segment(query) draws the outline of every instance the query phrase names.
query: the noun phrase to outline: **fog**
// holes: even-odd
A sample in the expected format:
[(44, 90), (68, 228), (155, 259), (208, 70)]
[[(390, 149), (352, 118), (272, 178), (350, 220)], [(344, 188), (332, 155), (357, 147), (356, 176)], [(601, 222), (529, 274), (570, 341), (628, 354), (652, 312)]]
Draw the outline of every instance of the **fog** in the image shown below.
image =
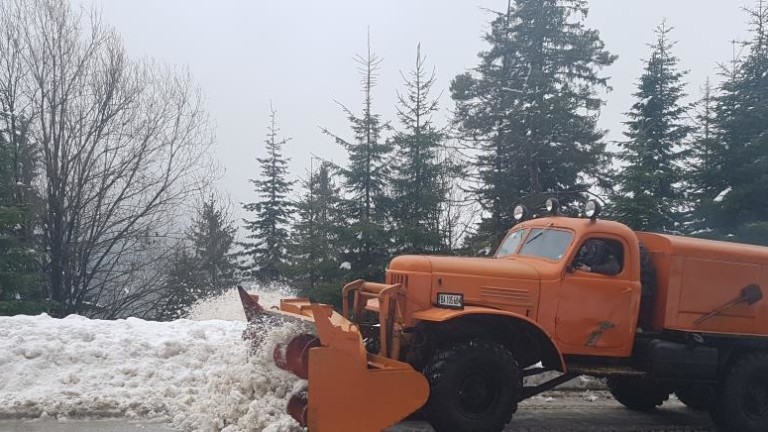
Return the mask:
[[(169, 64), (188, 67), (208, 97), (208, 108), (217, 123), (217, 157), (225, 171), (219, 185), (242, 217), (238, 203), (256, 199), (247, 180), (257, 175), (256, 157), (262, 154), (270, 102), (275, 106), (283, 135), (292, 138), (284, 150), (291, 159), (291, 173), (295, 178), (304, 174), (312, 154), (343, 163), (345, 151), (318, 130), (321, 125), (343, 136), (350, 136), (346, 120), (335, 100), (355, 110), (360, 106), (359, 78), (353, 56), (366, 50), (366, 34), (370, 28), (373, 50), (383, 58), (374, 106), (387, 119), (394, 120), (396, 90), (402, 87), (400, 72), (409, 70), (414, 65), (416, 45), (420, 42), (428, 64), (436, 69), (444, 123), (452, 105), (448, 88), (451, 78), (477, 65), (477, 52), (487, 47), (482, 38), (492, 16), (487, 9), (504, 10), (506, 0), (440, 1), (436, 0), (371, 2), (355, 0), (295, 1), (103, 0), (99, 3), (105, 19), (121, 33), (130, 53), (136, 57), (151, 57)], [(620, 57), (607, 71), (613, 91), (607, 94), (600, 125), (609, 131), (608, 140), (621, 139), (623, 115), (632, 103), (632, 94), (656, 26), (664, 19), (676, 29), (671, 36), (679, 42), (674, 49), (684, 69), (690, 70), (688, 91), (693, 100), (707, 77), (718, 80), (718, 64), (732, 59), (732, 41), (746, 37), (746, 18), (741, 8), (752, 4), (741, 0), (647, 0), (639, 1), (591, 0), (588, 25), (599, 30), (609, 50)]]

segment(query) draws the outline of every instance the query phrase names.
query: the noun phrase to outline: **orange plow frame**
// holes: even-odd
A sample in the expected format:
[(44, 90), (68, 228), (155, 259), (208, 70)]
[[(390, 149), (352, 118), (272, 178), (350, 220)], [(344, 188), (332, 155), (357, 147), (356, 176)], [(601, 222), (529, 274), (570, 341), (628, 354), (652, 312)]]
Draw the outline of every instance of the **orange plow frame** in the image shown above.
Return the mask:
[[(293, 399), (288, 407), (291, 415), (311, 432), (378, 432), (398, 422), (424, 405), (430, 392), (426, 378), (406, 363), (397, 360), (400, 344), (402, 289), (400, 285), (387, 285), (356, 281), (345, 286), (343, 290), (343, 316), (333, 311), (331, 306), (312, 303), (306, 299), (282, 299), (279, 310), (266, 310), (259, 306), (257, 296), (248, 294), (240, 287), (240, 295), (249, 322), (263, 314), (313, 323), (319, 340), (319, 345), (305, 335), (297, 336), (299, 347), (292, 350), (288, 358), (274, 354), (279, 367), (301, 369), (301, 365), (308, 363), (308, 401)], [(367, 300), (372, 298), (378, 299), (380, 321), (381, 349), (379, 355), (366, 352), (361, 334), (350, 313), (360, 316)], [(349, 296), (353, 296), (353, 303), (349, 306)]]

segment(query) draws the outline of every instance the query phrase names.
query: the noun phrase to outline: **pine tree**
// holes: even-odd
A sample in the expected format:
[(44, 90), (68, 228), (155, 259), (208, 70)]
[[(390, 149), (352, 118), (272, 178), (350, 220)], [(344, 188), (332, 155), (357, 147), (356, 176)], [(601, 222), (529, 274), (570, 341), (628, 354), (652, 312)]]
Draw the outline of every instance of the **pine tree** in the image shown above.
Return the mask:
[(721, 157), (724, 153), (719, 131), (716, 124), (716, 94), (708, 77), (701, 91), (701, 99), (697, 102), (694, 118), (695, 122), (690, 150), (689, 161), (686, 174), (689, 182), (688, 188), (693, 209), (686, 232), (696, 235), (705, 235), (711, 231), (707, 220), (706, 215), (712, 211), (711, 205), (712, 201), (710, 197), (715, 196), (727, 186), (721, 180), (716, 177), (720, 169)]
[(286, 179), (288, 160), (282, 153), (282, 147), (288, 140), (279, 138), (279, 130), (276, 120), (276, 111), (270, 107), (270, 121), (266, 142), (266, 157), (257, 159), (261, 169), (261, 178), (251, 180), (260, 199), (258, 202), (245, 204), (244, 209), (255, 214), (254, 220), (245, 220), (245, 229), (250, 233), (246, 236), (249, 241), (242, 245), (246, 248), (244, 254), (251, 257), (253, 261), (251, 267), (253, 277), (263, 282), (274, 282), (282, 277), (286, 267), (286, 249), (288, 245), (288, 226), (291, 204), (287, 196), (293, 183)]
[(291, 245), (292, 273), (295, 284), (302, 294), (324, 302), (337, 303), (339, 290), (345, 272), (341, 258), (341, 237), (345, 224), (340, 191), (334, 179), (334, 169), (331, 163), (323, 160), (316, 170), (310, 169), (309, 175), (302, 183), (303, 193), (295, 206), (297, 211), (297, 220), (293, 227)]
[(230, 217), (226, 210), (215, 196), (211, 195), (207, 200), (202, 203), (202, 208), (198, 212), (188, 233), (189, 239), (194, 249), (194, 259), (203, 279), (200, 284), (211, 294), (219, 293), (236, 285), (235, 276), (236, 265), (235, 258), (231, 251), (234, 241), (236, 230)]
[(161, 305), (157, 308), (158, 314), (155, 319), (160, 321), (184, 318), (192, 305), (200, 299), (211, 294), (202, 281), (205, 277), (204, 272), (200, 269), (198, 260), (194, 256), (185, 242), (181, 242), (174, 250), (165, 273), (162, 288), (163, 301)]
[(190, 307), (198, 301), (218, 294), (235, 285), (235, 275), (236, 265), (235, 256), (231, 252), (234, 241), (235, 229), (228, 213), (215, 196), (211, 195), (202, 203), (183, 239), (174, 246), (165, 269), (162, 285), (162, 298), (156, 309), (156, 314), (152, 319), (171, 320), (186, 317)]
[(344, 181), (343, 187), (349, 198), (345, 204), (346, 212), (349, 222), (346, 234), (345, 260), (350, 263), (353, 278), (381, 279), (390, 251), (390, 236), (387, 224), (387, 215), (390, 202), (386, 190), (389, 181), (388, 156), (393, 147), (383, 139), (382, 134), (389, 125), (382, 123), (380, 114), (375, 113), (373, 109), (373, 93), (381, 60), (371, 50), (369, 38), (367, 57), (357, 56), (356, 60), (360, 66), (362, 78), (363, 102), (362, 111), (359, 115), (342, 105), (343, 110), (350, 124), (354, 137), (351, 141), (346, 140), (326, 129), (322, 130), (348, 151), (349, 165), (341, 170)]
[(511, 0), (505, 13), (498, 13), (485, 37), (491, 48), (479, 54), (480, 63), (475, 72), (458, 75), (451, 84), (452, 97), (456, 103), (456, 122), (463, 139), (473, 144), (480, 153), (474, 162), (479, 184), (476, 193), (487, 215), (480, 225), (475, 247), (491, 250), (513, 223), (513, 207), (522, 202), (537, 206), (543, 204), (544, 196), (567, 192), (560, 201), (567, 205), (577, 196), (573, 192), (588, 189), (583, 177), (597, 174), (604, 164), (602, 158), (604, 132), (597, 128), (597, 119), (602, 101), (596, 91), (607, 87), (607, 78), (599, 75), (600, 69), (611, 64), (616, 58), (606, 51), (598, 33), (584, 26), (587, 8), (584, 0)]
[(472, 250), (465, 250), (467, 233), (472, 230), (476, 217), (478, 206), (473, 193), (466, 188), (467, 184), (472, 181), (467, 179), (467, 157), (458, 148), (445, 144), (438, 153), (438, 164), (441, 168), (439, 179), (439, 188), (446, 192), (439, 210), (439, 227), (442, 249), (441, 253), (464, 255), (472, 254)]
[[(38, 305), (45, 297), (43, 282), (38, 263), (40, 255), (35, 233), (37, 220), (39, 199), (31, 185), (35, 176), (32, 146), (27, 141), (26, 124), (23, 120), (10, 114), (0, 114), (1, 125), (0, 132), (0, 301), (23, 301)], [(43, 310), (42, 307), (30, 309), (37, 313)]]
[(656, 41), (651, 46), (652, 51), (638, 83), (638, 90), (634, 95), (637, 100), (628, 114), (626, 141), (621, 143), (617, 158), (626, 164), (615, 177), (619, 195), (614, 197), (613, 210), (614, 216), (635, 230), (671, 232), (681, 231), (685, 206), (685, 192), (683, 183), (683, 165), (687, 156), (683, 147), (692, 130), (685, 120), (688, 109), (681, 101), (686, 95), (682, 80), (686, 73), (678, 69), (679, 59), (672, 54), (673, 43), (669, 38), (672, 28), (663, 23), (655, 29)]
[(395, 233), (395, 246), (400, 253), (435, 253), (445, 249), (441, 231), (441, 207), (447, 198), (445, 175), (449, 175), (452, 167), (441, 164), (440, 155), (447, 135), (433, 124), (432, 116), (439, 108), (437, 99), (431, 99), (430, 92), (436, 80), (434, 69), (431, 73), (426, 70), (425, 61), (420, 44), (417, 47), (415, 68), (404, 78), (406, 90), (405, 94), (398, 93), (398, 103), (397, 113), (402, 129), (396, 132), (393, 140), (397, 156), (392, 181), (393, 218)]
[(40, 215), (43, 207), (43, 201), (38, 190), (34, 186), (39, 174), (39, 147), (30, 140), (30, 121), (22, 116), (6, 113), (0, 113), (0, 124), (4, 124), (5, 142), (8, 147), (4, 150), (10, 165), (9, 169), (10, 181), (8, 192), (13, 197), (12, 204), (21, 210), (21, 217), (18, 227), (17, 234), (27, 249), (40, 250), (40, 237), (38, 232)]
[(768, 3), (759, 0), (754, 8), (746, 10), (750, 19), (752, 39), (749, 46), (749, 53), (743, 61), (734, 62), (730, 76), (721, 86), (715, 109), (715, 122), (722, 148), (716, 158), (719, 163), (714, 167), (709, 184), (704, 185), (708, 193), (703, 202), (703, 216), (714, 236), (752, 243), (768, 244), (768, 202), (765, 198), (768, 194), (768, 103), (768, 13)]

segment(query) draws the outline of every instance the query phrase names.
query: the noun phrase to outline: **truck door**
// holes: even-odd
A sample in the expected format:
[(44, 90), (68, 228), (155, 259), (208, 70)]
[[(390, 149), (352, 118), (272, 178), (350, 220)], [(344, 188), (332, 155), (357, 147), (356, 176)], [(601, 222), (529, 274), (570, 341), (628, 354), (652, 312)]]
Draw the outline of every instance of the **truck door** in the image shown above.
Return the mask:
[[(627, 244), (620, 238), (608, 235), (593, 235), (585, 238), (570, 258), (572, 268), (565, 272), (561, 283), (556, 322), (556, 335), (561, 344), (568, 345), (567, 353), (574, 354), (630, 355), (632, 345), (640, 299), (640, 284), (632, 278), (630, 255), (627, 251)], [(591, 240), (598, 240), (610, 249), (618, 262), (618, 273), (612, 275), (599, 273), (593, 270), (606, 270), (597, 265), (592, 271), (573, 268), (579, 264), (576, 260), (578, 253)]]

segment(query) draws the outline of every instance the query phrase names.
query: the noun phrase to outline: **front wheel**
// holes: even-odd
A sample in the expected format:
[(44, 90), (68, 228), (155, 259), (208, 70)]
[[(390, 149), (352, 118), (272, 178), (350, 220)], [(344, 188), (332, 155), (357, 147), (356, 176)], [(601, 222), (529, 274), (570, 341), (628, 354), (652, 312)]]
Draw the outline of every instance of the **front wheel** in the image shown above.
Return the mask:
[(664, 386), (645, 376), (640, 377), (628, 376), (609, 377), (607, 383), (610, 392), (615, 399), (623, 405), (631, 410), (648, 412), (663, 404), (669, 397), (671, 391)]
[(732, 367), (721, 384), (719, 390), (718, 400), (710, 412), (715, 423), (722, 432), (763, 432), (768, 431), (768, 353), (760, 352), (745, 355)]
[(424, 408), (424, 415), (437, 432), (500, 432), (510, 420), (516, 410), (522, 384), (519, 368), (512, 354), (503, 345), (482, 341), (469, 341), (437, 352), (423, 370), (430, 384), (430, 396)]

